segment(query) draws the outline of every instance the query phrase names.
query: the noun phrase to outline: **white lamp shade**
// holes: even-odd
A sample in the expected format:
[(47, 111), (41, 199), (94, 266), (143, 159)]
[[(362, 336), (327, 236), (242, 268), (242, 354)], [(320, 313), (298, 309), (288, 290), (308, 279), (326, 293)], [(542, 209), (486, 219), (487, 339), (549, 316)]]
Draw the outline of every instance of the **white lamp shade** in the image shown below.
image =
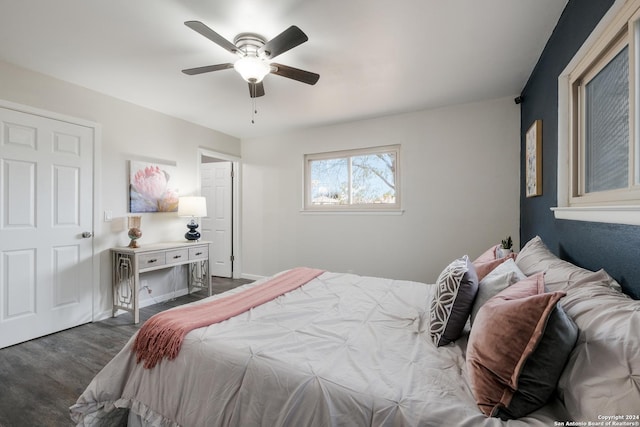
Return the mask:
[(184, 217), (203, 217), (207, 216), (206, 199), (205, 197), (188, 196), (190, 197), (179, 197), (178, 215)]
[(246, 56), (236, 61), (234, 65), (235, 70), (242, 76), (245, 81), (252, 83), (260, 83), (266, 75), (270, 73), (270, 65), (256, 57), (250, 56)]

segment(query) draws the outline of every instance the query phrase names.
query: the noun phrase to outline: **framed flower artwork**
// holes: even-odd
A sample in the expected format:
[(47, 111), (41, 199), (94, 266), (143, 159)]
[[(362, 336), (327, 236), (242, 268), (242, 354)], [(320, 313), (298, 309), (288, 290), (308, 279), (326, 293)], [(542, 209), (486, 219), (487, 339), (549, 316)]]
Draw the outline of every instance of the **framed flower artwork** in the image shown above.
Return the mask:
[(158, 212), (176, 212), (178, 209), (178, 190), (175, 186), (175, 179), (171, 178), (175, 176), (176, 167), (172, 166), (131, 160), (130, 163), (129, 207), (131, 213)]
[(526, 143), (525, 147), (526, 153), (525, 163), (526, 179), (526, 197), (542, 196), (542, 120), (536, 120), (531, 126), (526, 133)]

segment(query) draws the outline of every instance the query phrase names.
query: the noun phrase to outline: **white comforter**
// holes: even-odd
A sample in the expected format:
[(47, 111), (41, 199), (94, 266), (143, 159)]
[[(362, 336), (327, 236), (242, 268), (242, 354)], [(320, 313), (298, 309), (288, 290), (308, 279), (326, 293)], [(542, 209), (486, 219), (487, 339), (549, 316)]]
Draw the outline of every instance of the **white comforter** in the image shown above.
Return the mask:
[[(244, 426), (490, 426), (506, 424), (497, 419), (487, 418), (478, 410), (468, 384), (464, 355), (465, 339), (437, 349), (428, 337), (428, 310), (433, 286), (420, 283), (327, 272), (298, 289), (229, 320), (189, 333), (177, 358), (172, 361), (164, 360), (150, 371), (137, 363), (131, 351), (133, 340), (96, 376), (71, 410), (72, 419), (80, 425), (115, 426), (127, 423), (162, 426)], [(555, 401), (535, 414), (507, 424), (549, 426), (566, 419)], [(255, 282), (230, 292), (238, 292)]]

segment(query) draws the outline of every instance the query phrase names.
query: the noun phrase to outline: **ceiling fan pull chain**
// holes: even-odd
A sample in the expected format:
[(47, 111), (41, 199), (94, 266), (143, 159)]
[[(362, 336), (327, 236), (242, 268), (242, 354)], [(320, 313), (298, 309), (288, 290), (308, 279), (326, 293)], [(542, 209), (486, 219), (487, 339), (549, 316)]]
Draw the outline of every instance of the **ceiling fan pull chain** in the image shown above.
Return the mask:
[(251, 106), (252, 112), (251, 119), (251, 123), (254, 124), (255, 124), (255, 115), (257, 114), (256, 99), (254, 96), (253, 98), (251, 98), (252, 105)]

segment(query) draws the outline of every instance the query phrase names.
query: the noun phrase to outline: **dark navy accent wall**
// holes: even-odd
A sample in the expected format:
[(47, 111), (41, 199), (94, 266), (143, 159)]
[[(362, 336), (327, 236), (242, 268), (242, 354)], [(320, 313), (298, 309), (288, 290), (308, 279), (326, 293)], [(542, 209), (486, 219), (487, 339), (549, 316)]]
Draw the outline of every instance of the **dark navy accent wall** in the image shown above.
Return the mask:
[[(640, 300), (640, 227), (612, 224), (561, 220), (556, 220), (550, 208), (557, 206), (558, 92), (558, 77), (615, 0), (570, 0), (561, 17), (522, 93), (523, 101), (521, 105), (521, 219), (520, 240), (523, 244), (538, 234), (551, 250), (562, 258), (582, 267), (594, 270), (605, 268), (610, 275), (620, 282), (625, 292)], [(526, 131), (536, 119), (542, 119), (543, 169), (543, 196), (525, 198), (524, 147)]]

